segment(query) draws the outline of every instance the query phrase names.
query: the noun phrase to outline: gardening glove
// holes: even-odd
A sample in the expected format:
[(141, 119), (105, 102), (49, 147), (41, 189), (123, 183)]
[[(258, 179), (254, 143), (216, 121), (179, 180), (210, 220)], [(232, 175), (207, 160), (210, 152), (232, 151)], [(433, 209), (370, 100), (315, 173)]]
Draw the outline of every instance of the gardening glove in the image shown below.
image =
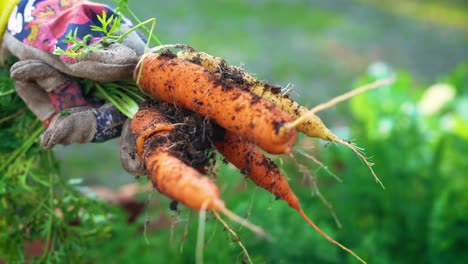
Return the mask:
[(140, 160), (137, 154), (136, 149), (136, 139), (132, 132), (131, 127), (131, 120), (127, 120), (122, 128), (122, 132), (120, 140), (120, 158), (122, 166), (129, 174), (137, 176), (145, 175), (147, 174), (145, 166)]
[(58, 144), (83, 143), (91, 142), (97, 130), (96, 123), (96, 117), (90, 108), (84, 107), (80, 108), (75, 108), (69, 109), (69, 113), (63, 114), (57, 114), (52, 120), (49, 126), (43, 134), (41, 138), (41, 146), (45, 149), (49, 149)]
[[(59, 0), (38, 0), (34, 1), (20, 0), (17, 6), (13, 9), (7, 26), (7, 30), (3, 36), (0, 55), (2, 60), (11, 54), (21, 60), (11, 67), (11, 76), (15, 81), (15, 86), (19, 95), (32, 111), (48, 127), (43, 137), (43, 147), (49, 148), (58, 143), (64, 144), (73, 143), (100, 142), (119, 135), (124, 118), (115, 108), (89, 108), (96, 105), (87, 101), (78, 82), (72, 77), (78, 77), (102, 82), (107, 81), (115, 81), (131, 75), (140, 54), (144, 51), (145, 43), (141, 37), (134, 32), (127, 35), (122, 44), (112, 43), (78, 58), (71, 58), (64, 55), (59, 56), (52, 54), (57, 47), (66, 50), (69, 44), (64, 42), (69, 32), (76, 30), (76, 40), (84, 40), (90, 33), (93, 37), (86, 43), (91, 47), (99, 44), (104, 36), (103, 32), (91, 31), (91, 25), (101, 26), (97, 16), (106, 12), (108, 18), (115, 14), (109, 7), (99, 4), (78, 0), (73, 0), (65, 3)], [(125, 32), (131, 28), (131, 24), (124, 18), (122, 18), (120, 31)], [(68, 108), (72, 109), (68, 115), (54, 114)], [(83, 125), (84, 120), (98, 122), (92, 125)], [(95, 118), (90, 115), (91, 111)]]
[(45, 149), (49, 149), (58, 144), (85, 143), (94, 142), (102, 142), (111, 138), (114, 138), (120, 135), (122, 126), (127, 118), (111, 104), (106, 104), (98, 108), (82, 107), (70, 108), (63, 113), (59, 113), (54, 116), (48, 127), (43, 134), (41, 138), (41, 146)]
[[(22, 86), (28, 86), (30, 90), (29, 92), (33, 98), (27, 98), (27, 95), (21, 96), (27, 105), (34, 113), (43, 111), (35, 108), (41, 108), (44, 106), (36, 104), (34, 98), (35, 94), (47, 92), (46, 95), (50, 98), (49, 102), (55, 110), (57, 112), (70, 108), (76, 107), (87, 106), (89, 105), (82, 93), (82, 90), (78, 82), (72, 78), (62, 73), (40, 60), (25, 60), (16, 62), (10, 69), (10, 76), (15, 80), (17, 92), (18, 90), (18, 83), (25, 84)], [(46, 118), (51, 117), (53, 113), (50, 113)], [(45, 119), (38, 116), (43, 122)]]
[[(101, 26), (101, 22), (96, 18), (106, 12), (108, 18), (112, 16), (117, 17), (113, 10), (104, 5), (79, 0), (71, 1), (65, 4), (58, 0), (38, 0), (32, 3), (26, 0), (21, 0), (12, 13), (4, 35), (2, 44), (3, 54), (10, 54), (22, 60), (40, 60), (67, 75), (103, 82), (114, 81), (130, 76), (138, 60), (138, 56), (144, 51), (145, 42), (135, 31), (124, 37), (123, 44), (111, 43), (106, 46), (90, 52), (81, 57), (75, 58), (68, 57), (64, 54), (59, 56), (52, 53), (57, 49), (67, 50), (74, 43), (65, 43), (70, 40), (67, 36), (71, 32), (76, 32), (75, 40), (79, 41), (87, 39), (87, 44), (91, 47), (99, 44), (105, 33), (91, 30), (91, 26)], [(131, 25), (126, 19), (122, 18), (120, 32), (124, 32), (130, 29)], [(91, 34), (92, 38), (86, 37)]]
[(29, 108), (41, 121), (45, 122), (56, 113), (54, 106), (51, 102), (47, 92), (40, 88), (36, 83), (32, 82), (16, 81), (15, 84), (15, 88), (18, 95), (25, 103)]
[(10, 69), (10, 77), (18, 81), (32, 82), (36, 82), (45, 92), (50, 92), (68, 82), (72, 79), (40, 60), (22, 60), (24, 61), (19, 61), (12, 65)]

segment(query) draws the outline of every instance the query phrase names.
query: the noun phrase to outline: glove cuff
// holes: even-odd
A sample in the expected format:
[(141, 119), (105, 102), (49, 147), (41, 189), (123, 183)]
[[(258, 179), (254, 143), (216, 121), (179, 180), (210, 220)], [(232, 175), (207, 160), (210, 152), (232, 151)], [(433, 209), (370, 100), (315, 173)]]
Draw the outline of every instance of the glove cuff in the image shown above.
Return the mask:
[(49, 149), (53, 147), (57, 144), (61, 144), (82, 143), (80, 144), (89, 143), (93, 139), (96, 134), (96, 118), (90, 108), (84, 107), (74, 108), (68, 110), (72, 112), (68, 114), (57, 114), (52, 120), (48, 128), (44, 132), (41, 138), (41, 146), (45, 149)]

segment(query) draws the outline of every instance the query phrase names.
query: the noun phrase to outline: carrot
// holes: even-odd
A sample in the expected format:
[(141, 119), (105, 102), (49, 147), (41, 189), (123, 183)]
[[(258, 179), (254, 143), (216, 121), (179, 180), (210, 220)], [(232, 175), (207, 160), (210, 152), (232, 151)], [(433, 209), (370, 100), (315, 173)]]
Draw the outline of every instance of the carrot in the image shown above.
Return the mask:
[[(233, 66), (227, 64), (225, 60), (208, 54), (203, 52), (198, 52), (191, 49), (189, 50), (184, 50), (177, 53), (178, 58), (196, 62), (211, 72), (215, 73), (220, 70), (239, 73), (242, 77), (247, 85), (248, 89), (255, 94), (272, 102), (277, 106), (291, 115), (296, 119), (307, 113), (308, 109), (300, 105), (296, 102), (288, 97), (281, 94), (281, 90), (277, 89), (271, 89), (272, 86), (257, 80), (250, 75), (244, 72), (240, 68)], [(328, 141), (336, 142), (339, 138), (332, 133), (324, 124), (322, 120), (317, 115), (310, 115), (307, 120), (304, 120), (301, 124), (297, 126), (297, 130), (311, 137), (316, 137)]]
[(222, 213), (231, 219), (240, 223), (260, 235), (266, 235), (262, 229), (246, 221), (227, 209), (224, 202), (220, 197), (220, 193), (219, 189), (211, 179), (193, 168), (185, 164), (182, 160), (171, 153), (171, 149), (175, 143), (169, 139), (174, 127), (170, 120), (157, 110), (153, 108), (142, 108), (137, 112), (132, 121), (131, 126), (132, 132), (137, 136), (137, 143), (142, 135), (145, 137), (145, 142), (137, 147), (140, 158), (145, 163), (148, 175), (155, 188), (164, 195), (187, 206), (192, 209), (199, 210), (206, 209)]
[(356, 95), (383, 85), (388, 84), (394, 81), (393, 77), (381, 80), (375, 82), (361, 87), (350, 92), (332, 99), (328, 103), (321, 104), (309, 111), (306, 107), (300, 105), (295, 101), (286, 96), (281, 93), (281, 89), (274, 88), (270, 85), (266, 83), (258, 81), (250, 75), (244, 72), (241, 68), (229, 65), (222, 59), (202, 52), (198, 52), (192, 49), (187, 49), (177, 53), (177, 57), (197, 63), (214, 73), (219, 71), (231, 73), (242, 78), (245, 87), (253, 93), (271, 102), (278, 107), (292, 116), (295, 121), (282, 127), (280, 132), (287, 133), (294, 128), (310, 137), (315, 137), (323, 140), (341, 144), (351, 149), (368, 167), (377, 182), (383, 187), (383, 185), (372, 169), (373, 163), (369, 162), (362, 152), (364, 150), (349, 142), (340, 138), (330, 131), (323, 122), (316, 114), (318, 112)]
[(135, 71), (134, 77), (140, 87), (154, 97), (183, 108), (188, 109), (213, 120), (222, 127), (229, 131), (243, 136), (266, 151), (275, 154), (288, 153), (295, 143), (296, 133), (294, 128), (280, 135), (279, 131), (284, 125), (292, 121), (291, 116), (275, 106), (270, 102), (244, 89), (231, 80), (226, 80), (219, 74), (214, 74), (203, 67), (185, 60), (178, 59), (172, 53), (164, 52), (160, 54), (150, 53), (143, 57), (139, 66)]
[(223, 140), (216, 141), (215, 145), (219, 152), (231, 163), (242, 171), (257, 185), (270, 192), (278, 198), (287, 202), (291, 208), (295, 209), (306, 221), (310, 225), (321, 235), (329, 241), (346, 251), (362, 262), (365, 263), (358, 255), (329, 236), (323, 231), (311, 220), (307, 216), (303, 211), (300, 205), (299, 200), (290, 187), (286, 179), (280, 172), (278, 168), (272, 160), (263, 155), (257, 147), (241, 137), (232, 133), (227, 132)]

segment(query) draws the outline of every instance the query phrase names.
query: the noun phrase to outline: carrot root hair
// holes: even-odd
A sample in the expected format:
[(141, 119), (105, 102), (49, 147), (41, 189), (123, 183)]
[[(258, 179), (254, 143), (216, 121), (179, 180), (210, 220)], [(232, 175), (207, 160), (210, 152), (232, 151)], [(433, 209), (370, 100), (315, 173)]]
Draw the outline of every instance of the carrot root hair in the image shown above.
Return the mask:
[[(312, 194), (317, 196), (327, 208), (334, 220), (338, 228), (342, 228), (342, 224), (333, 208), (333, 206), (325, 197), (320, 191), (318, 187), (317, 182), (315, 178), (307, 167), (299, 162), (293, 154), (291, 152), (290, 156), (293, 161), (304, 175), (312, 181), (311, 186), (312, 190)], [(313, 159), (315, 163), (315, 159), (321, 167), (325, 167), (320, 161), (316, 160), (316, 158), (306, 153), (301, 153), (304, 154), (308, 158), (313, 158)], [(334, 175), (333, 173), (329, 172), (327, 168), (324, 168), (335, 177), (341, 182), (341, 179)]]
[(384, 190), (385, 188), (385, 187), (372, 168), (374, 164), (375, 163), (369, 162), (369, 161), (367, 157), (363, 154), (364, 149), (358, 147), (354, 144), (340, 138), (339, 139), (338, 143), (340, 143), (345, 146), (352, 150), (361, 160), (363, 162), (366, 164), (377, 183), (379, 183)]
[(135, 84), (139, 85), (143, 66), (145, 59), (146, 58), (148, 54), (154, 53), (158, 51), (163, 49), (166, 50), (172, 48), (182, 49), (193, 50), (191, 46), (183, 44), (164, 44), (166, 45), (161, 45), (154, 47), (150, 49), (146, 49), (144, 54), (140, 57), (134, 71), (133, 72), (133, 76), (134, 80), (136, 80)]
[[(311, 160), (316, 164), (322, 169), (326, 171), (328, 174), (334, 178), (339, 182), (343, 182), (344, 181), (340, 178), (334, 173), (324, 164), (315, 157), (301, 150), (296, 150), (296, 152), (307, 158)], [(307, 168), (301, 169), (305, 165), (300, 164), (295, 157), (293, 153), (290, 153), (290, 156), (293, 160), (304, 173), (307, 169), (308, 170)], [(307, 174), (312, 174), (309, 172), (307, 172)]]
[(253, 263), (251, 259), (247, 250), (241, 241), (239, 236), (237, 234), (220, 216), (216, 211), (213, 211), (214, 214), (220, 223), (221, 222), (226, 229), (227, 230), (235, 237), (235, 239), (241, 248), (244, 254), (247, 259), (247, 262), (251, 264)]
[(263, 230), (262, 228), (251, 223), (247, 220), (239, 216), (228, 209), (226, 207), (221, 201), (220, 203), (216, 203), (216, 205), (213, 211), (216, 212), (216, 211), (221, 213), (233, 221), (238, 223), (243, 226), (247, 228), (256, 234), (262, 237), (264, 237), (270, 240), (272, 239), (270, 235)]

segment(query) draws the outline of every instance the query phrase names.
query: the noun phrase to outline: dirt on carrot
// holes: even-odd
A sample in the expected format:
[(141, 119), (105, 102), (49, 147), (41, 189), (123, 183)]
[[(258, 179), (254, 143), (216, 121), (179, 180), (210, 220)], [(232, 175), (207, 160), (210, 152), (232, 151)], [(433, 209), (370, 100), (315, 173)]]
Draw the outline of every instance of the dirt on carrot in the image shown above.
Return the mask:
[(212, 73), (203, 67), (188, 61), (175, 58), (173, 53), (167, 51), (160, 54), (146, 54), (140, 67), (135, 72), (141, 72), (140, 76), (134, 77), (142, 88), (154, 97), (164, 101), (195, 112), (202, 116), (209, 118), (225, 129), (243, 136), (258, 145), (263, 149), (273, 154), (288, 153), (294, 144), (296, 137), (295, 128), (280, 134), (281, 129), (286, 123), (290, 123), (292, 119), (290, 115), (277, 107), (272, 103), (245, 89), (242, 76), (233, 72), (224, 72)]
[[(156, 100), (152, 100), (144, 103), (140, 108), (140, 114), (135, 116), (132, 121), (132, 125), (135, 129), (134, 134), (140, 134), (145, 130), (154, 125), (156, 113), (152, 111), (156, 108), (158, 113), (163, 114), (163, 119), (167, 119), (173, 126), (172, 132), (167, 135), (168, 139), (173, 143), (170, 148), (170, 153), (180, 159), (188, 165), (197, 168), (203, 168), (212, 165), (215, 153), (212, 140), (222, 136), (225, 131), (207, 119), (190, 111)], [(145, 140), (144, 149), (146, 154), (159, 143), (149, 140)]]
[(212, 138), (216, 138), (214, 128), (202, 118), (192, 112), (177, 108), (172, 105), (156, 101), (151, 101), (146, 105), (141, 107), (133, 119), (131, 125), (132, 132), (136, 137), (136, 151), (145, 165), (148, 177), (155, 188), (163, 195), (192, 209), (200, 211), (210, 210), (221, 213), (233, 220), (245, 226), (260, 236), (266, 236), (265, 231), (228, 210), (221, 198), (220, 190), (211, 178), (203, 174), (206, 168), (214, 158), (212, 150)]

